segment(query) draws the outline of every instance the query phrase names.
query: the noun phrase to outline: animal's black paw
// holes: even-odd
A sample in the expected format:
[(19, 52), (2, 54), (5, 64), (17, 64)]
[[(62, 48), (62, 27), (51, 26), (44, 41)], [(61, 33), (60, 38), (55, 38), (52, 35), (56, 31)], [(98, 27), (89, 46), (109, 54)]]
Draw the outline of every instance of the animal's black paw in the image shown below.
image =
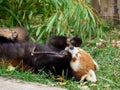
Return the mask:
[(66, 58), (72, 58), (72, 57), (71, 53), (67, 52), (69, 51), (63, 50), (59, 53), (59, 54)]

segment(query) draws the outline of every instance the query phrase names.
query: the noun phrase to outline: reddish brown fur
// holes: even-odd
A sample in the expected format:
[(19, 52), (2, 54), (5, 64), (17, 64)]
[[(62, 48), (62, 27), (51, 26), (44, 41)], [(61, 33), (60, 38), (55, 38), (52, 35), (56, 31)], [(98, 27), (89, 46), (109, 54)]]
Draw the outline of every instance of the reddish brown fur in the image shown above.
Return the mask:
[[(83, 75), (88, 74), (89, 70), (95, 70), (96, 68), (95, 64), (94, 63), (93, 58), (85, 51), (81, 49), (80, 49), (78, 53), (76, 53), (75, 57), (73, 57), (71, 62), (73, 63), (78, 60), (80, 61), (80, 63), (79, 67), (80, 65), (79, 70), (75, 71), (73, 69), (73, 73), (75, 76), (76, 80), (80, 80), (82, 76), (85, 76)], [(78, 57), (78, 54), (80, 54), (80, 57)]]

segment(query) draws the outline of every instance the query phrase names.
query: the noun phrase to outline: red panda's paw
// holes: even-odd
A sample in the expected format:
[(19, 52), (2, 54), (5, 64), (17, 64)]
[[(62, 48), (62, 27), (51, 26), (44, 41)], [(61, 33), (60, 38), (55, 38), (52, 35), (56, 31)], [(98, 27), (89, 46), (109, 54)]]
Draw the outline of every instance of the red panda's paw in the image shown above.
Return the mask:
[(81, 77), (81, 81), (88, 80), (86, 81), (96, 82), (97, 81), (95, 73), (93, 70), (89, 70), (89, 72)]

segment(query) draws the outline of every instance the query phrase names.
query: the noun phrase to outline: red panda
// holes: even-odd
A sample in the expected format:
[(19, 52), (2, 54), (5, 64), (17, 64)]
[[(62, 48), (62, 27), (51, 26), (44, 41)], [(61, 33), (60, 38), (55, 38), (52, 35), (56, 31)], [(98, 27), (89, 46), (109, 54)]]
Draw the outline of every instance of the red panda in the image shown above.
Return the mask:
[(98, 65), (88, 53), (82, 49), (78, 47), (69, 46), (71, 47), (67, 47), (65, 50), (69, 51), (72, 55), (72, 58), (70, 62), (70, 66), (74, 75), (76, 79), (77, 80), (81, 80), (81, 81), (85, 80), (93, 82), (96, 82), (96, 76), (94, 70), (98, 69), (99, 68)]

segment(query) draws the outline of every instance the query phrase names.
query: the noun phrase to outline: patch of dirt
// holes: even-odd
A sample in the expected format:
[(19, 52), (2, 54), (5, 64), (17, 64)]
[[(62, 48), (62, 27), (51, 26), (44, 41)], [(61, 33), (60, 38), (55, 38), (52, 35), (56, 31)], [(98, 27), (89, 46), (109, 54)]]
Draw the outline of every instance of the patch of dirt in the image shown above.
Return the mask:
[(64, 89), (56, 87), (49, 86), (37, 83), (27, 82), (20, 80), (16, 79), (18, 80), (14, 79), (10, 79), (2, 77), (0, 77), (0, 83), (1, 81), (0, 86), (0, 90), (67, 90), (65, 89)]

